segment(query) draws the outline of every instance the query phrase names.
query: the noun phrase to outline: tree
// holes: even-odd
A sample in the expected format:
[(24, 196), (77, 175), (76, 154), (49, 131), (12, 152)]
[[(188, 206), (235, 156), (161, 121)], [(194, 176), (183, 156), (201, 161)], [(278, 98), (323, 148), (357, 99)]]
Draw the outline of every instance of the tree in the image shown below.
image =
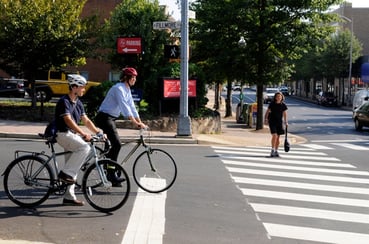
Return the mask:
[[(343, 82), (343, 77), (348, 77), (349, 71), (350, 53), (351, 37), (351, 33), (348, 29), (343, 31), (339, 31), (320, 40), (316, 40), (314, 47), (303, 55), (302, 58), (294, 62), (296, 72), (293, 74), (293, 78), (297, 80), (301, 79), (306, 80), (313, 78), (315, 80), (325, 78), (332, 81), (337, 77), (342, 79), (341, 82)], [(352, 62), (354, 63), (361, 55), (362, 49), (362, 45), (358, 39), (354, 36), (352, 36)]]
[[(336, 15), (325, 13), (330, 6), (341, 3), (341, 0), (301, 1), (234, 0), (225, 1), (215, 0), (197, 0), (192, 7), (196, 12), (197, 19), (195, 36), (199, 52), (203, 54), (198, 56), (219, 65), (226, 67), (222, 69), (224, 76), (244, 80), (257, 85), (257, 101), (258, 105), (256, 129), (263, 129), (263, 89), (265, 85), (277, 84), (284, 81), (294, 71), (290, 61), (299, 58), (303, 52), (307, 50), (313, 39), (320, 39), (333, 31), (333, 27), (329, 25)], [(246, 41), (246, 47), (243, 51), (236, 45), (241, 35)], [(205, 43), (209, 46), (207, 49)]]
[[(137, 80), (145, 82), (138, 82), (136, 86), (143, 88), (148, 99), (158, 99), (156, 87), (158, 75), (160, 75), (160, 69), (166, 65), (167, 63), (164, 57), (164, 45), (168, 43), (171, 35), (165, 30), (153, 30), (153, 21), (163, 21), (168, 18), (160, 7), (157, 0), (153, 1), (141, 0), (134, 1), (130, 0), (123, 0), (114, 10), (111, 15), (110, 19), (106, 21), (104, 28), (99, 40), (100, 44), (104, 51), (101, 55), (104, 60), (111, 64), (113, 68), (119, 70), (123, 67), (128, 66), (136, 67), (139, 75)], [(142, 54), (118, 54), (116, 48), (116, 42), (118, 37), (141, 37)], [(158, 104), (157, 102), (149, 101), (152, 104)]]
[[(77, 65), (85, 63), (85, 57), (89, 48), (90, 28), (94, 27), (91, 22), (79, 18), (86, 0), (57, 0), (53, 1), (47, 0), (1, 0), (0, 5), (0, 45), (0, 68), (11, 75), (25, 77), (34, 88), (34, 82), (39, 72), (46, 71), (53, 67), (57, 68), (68, 65)], [(31, 106), (36, 107), (36, 102), (35, 95)]]

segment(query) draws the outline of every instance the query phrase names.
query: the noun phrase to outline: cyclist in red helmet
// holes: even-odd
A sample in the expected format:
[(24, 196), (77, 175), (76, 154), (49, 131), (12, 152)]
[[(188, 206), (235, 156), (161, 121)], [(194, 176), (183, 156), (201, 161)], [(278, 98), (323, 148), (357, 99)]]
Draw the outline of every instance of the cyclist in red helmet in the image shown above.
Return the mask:
[[(111, 143), (112, 147), (107, 155), (107, 157), (117, 162), (117, 160), (121, 146), (120, 136), (119, 135), (116, 127), (115, 120), (121, 115), (129, 119), (138, 128), (146, 128), (146, 125), (141, 120), (135, 106), (131, 93), (130, 87), (134, 86), (136, 82), (137, 72), (134, 68), (130, 67), (123, 68), (120, 77), (120, 82), (111, 87), (103, 101), (98, 111), (95, 121), (96, 123), (106, 134)], [(122, 181), (115, 173), (115, 169), (109, 169), (107, 174), (108, 180), (112, 182), (114, 186), (119, 186)]]

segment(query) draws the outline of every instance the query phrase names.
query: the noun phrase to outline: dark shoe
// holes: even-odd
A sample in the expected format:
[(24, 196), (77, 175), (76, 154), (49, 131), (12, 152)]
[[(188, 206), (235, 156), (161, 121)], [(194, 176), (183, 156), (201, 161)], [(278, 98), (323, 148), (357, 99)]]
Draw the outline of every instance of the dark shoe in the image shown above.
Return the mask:
[(63, 199), (63, 205), (68, 206), (84, 206), (84, 202), (76, 199), (76, 200)]
[(58, 175), (58, 179), (62, 182), (68, 184), (74, 184), (77, 182), (73, 179), (74, 178), (66, 174), (62, 171), (60, 171), (60, 173)]
[(125, 179), (123, 178), (118, 177), (116, 174), (115, 170), (108, 170), (107, 175), (107, 180), (111, 182), (113, 187), (121, 187), (122, 185), (121, 183), (125, 181)]

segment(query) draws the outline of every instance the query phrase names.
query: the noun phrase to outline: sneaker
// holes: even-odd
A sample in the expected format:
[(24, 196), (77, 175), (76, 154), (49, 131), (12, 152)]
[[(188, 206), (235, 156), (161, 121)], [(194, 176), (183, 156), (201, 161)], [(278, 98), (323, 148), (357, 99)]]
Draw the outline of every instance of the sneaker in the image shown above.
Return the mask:
[(75, 184), (76, 182), (70, 175), (66, 174), (62, 171), (60, 171), (58, 175), (58, 177), (59, 181), (60, 181), (67, 184)]
[(113, 187), (121, 187), (122, 185), (121, 183), (125, 181), (125, 179), (123, 178), (118, 177), (116, 174), (115, 170), (108, 170), (107, 175), (107, 180), (111, 182)]
[(272, 150), (270, 154), (270, 157), (274, 157), (275, 156), (275, 152)]
[(275, 151), (274, 153), (274, 157), (279, 157), (279, 155), (278, 151)]
[(66, 206), (84, 206), (84, 202), (76, 199), (76, 200), (65, 199), (64, 197), (63, 201), (63, 205)]

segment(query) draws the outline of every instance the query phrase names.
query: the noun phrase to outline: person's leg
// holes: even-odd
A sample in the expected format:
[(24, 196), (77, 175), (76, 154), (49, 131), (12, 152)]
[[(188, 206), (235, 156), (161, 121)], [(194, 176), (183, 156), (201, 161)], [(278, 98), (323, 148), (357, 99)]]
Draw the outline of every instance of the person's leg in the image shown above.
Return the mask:
[(115, 161), (117, 161), (121, 147), (121, 143), (119, 134), (116, 127), (115, 120), (114, 118), (109, 116), (105, 114), (99, 113), (96, 117), (95, 122), (97, 126), (103, 130), (104, 134), (106, 134), (111, 144), (111, 146), (110, 150), (106, 156), (111, 159)]
[(276, 127), (274, 123), (269, 123), (269, 127), (271, 135), (271, 151), (270, 156), (273, 157), (275, 156), (275, 148), (276, 144), (275, 142), (276, 138), (278, 135), (277, 136), (277, 131)]
[[(71, 151), (72, 153), (67, 154), (65, 158), (66, 159), (64, 168), (62, 170), (59, 174), (59, 177), (67, 175), (68, 179), (70, 177), (75, 181), (76, 181), (79, 170), (82, 164), (90, 152), (90, 145), (86, 142), (78, 135), (69, 132), (67, 133), (58, 133), (57, 142), (67, 151)], [(74, 189), (75, 189), (75, 184), (69, 184), (64, 195), (63, 204), (66, 205), (83, 206), (84, 202), (77, 199)]]
[(90, 152), (91, 149), (89, 144), (82, 139), (79, 135), (70, 132), (65, 133), (58, 133), (57, 140), (58, 144), (59, 144), (67, 151), (71, 151), (72, 153), (66, 159), (65, 165), (62, 171), (66, 174), (70, 176), (74, 179), (76, 179), (79, 170), (84, 161)]
[(276, 151), (277, 153), (280, 143), (280, 136), (284, 134), (284, 129), (282, 123), (282, 122), (278, 124), (276, 128), (277, 132), (276, 130), (277, 136), (275, 144)]
[[(99, 113), (96, 117), (96, 125), (103, 130), (103, 131), (107, 136), (111, 144), (111, 147), (109, 151), (106, 155), (106, 157), (111, 159), (117, 162), (119, 154), (121, 148), (121, 144), (120, 137), (118, 133), (114, 119), (114, 118), (108, 116), (104, 114)], [(124, 180), (124, 179), (117, 176), (116, 171), (114, 166), (108, 165), (107, 172), (107, 179), (112, 182), (113, 186), (121, 186), (121, 182), (125, 181)]]

